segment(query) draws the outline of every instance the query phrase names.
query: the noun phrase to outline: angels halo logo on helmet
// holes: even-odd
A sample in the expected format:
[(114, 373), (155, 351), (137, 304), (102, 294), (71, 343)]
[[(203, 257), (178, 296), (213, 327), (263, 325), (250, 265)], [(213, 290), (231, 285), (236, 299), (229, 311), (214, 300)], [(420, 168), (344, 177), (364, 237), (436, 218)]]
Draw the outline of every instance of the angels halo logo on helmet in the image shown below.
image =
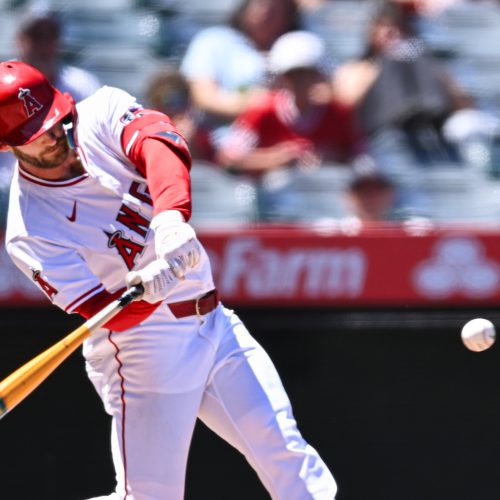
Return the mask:
[(43, 105), (38, 102), (31, 94), (31, 90), (29, 89), (19, 88), (18, 98), (22, 100), (28, 117), (32, 117), (37, 111), (41, 111), (43, 109)]
[(56, 124), (69, 115), (73, 116), (71, 121), (76, 121), (76, 112), (72, 99), (53, 87), (42, 73), (28, 64), (18, 61), (0, 62), (0, 142), (9, 146), (19, 146), (32, 142)]

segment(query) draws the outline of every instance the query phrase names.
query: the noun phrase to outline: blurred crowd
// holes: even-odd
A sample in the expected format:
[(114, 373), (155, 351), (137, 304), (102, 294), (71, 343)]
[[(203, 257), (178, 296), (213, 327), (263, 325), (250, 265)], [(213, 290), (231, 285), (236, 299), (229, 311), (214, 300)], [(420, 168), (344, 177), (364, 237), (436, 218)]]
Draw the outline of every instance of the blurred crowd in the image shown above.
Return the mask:
[[(342, 228), (386, 221), (438, 221), (446, 218), (434, 208), (441, 205), (431, 195), (444, 186), (429, 183), (452, 179), (449, 187), (460, 184), (464, 196), (472, 189), (482, 205), (496, 191), (495, 146), (500, 140), (499, 117), (493, 101), (484, 101), (464, 86), (441, 51), (429, 48), (427, 34), (440, 32), (442, 17), (467, 8), (487, 8), (500, 16), (500, 3), (494, 0), (233, 0), (223, 19), (201, 25), (167, 23), (165, 40), (180, 39), (178, 51), (163, 50), (164, 57), (157, 57), (152, 74), (143, 75), (141, 103), (167, 113), (189, 143), (194, 160), (193, 173), (195, 215), (197, 196), (206, 197), (205, 203), (222, 206), (216, 223), (232, 220), (238, 204), (249, 207), (239, 222), (315, 223), (325, 221)], [(79, 101), (110, 81), (71, 60), (64, 45), (64, 31), (72, 10), (46, 10), (52, 3), (20, 2), (22, 11), (16, 31), (13, 58), (24, 60), (42, 70), (53, 84)], [(358, 36), (359, 51), (346, 59), (331, 50), (332, 42), (342, 45), (342, 32), (328, 24), (328, 9), (336, 3), (370, 5)], [(136, 4), (171, 20), (179, 2), (165, 0)], [(0, 189), (4, 207), (13, 160), (4, 152), (0, 159)], [(478, 216), (500, 217), (500, 201), (491, 200)], [(233, 192), (223, 192), (216, 187), (218, 181)], [(461, 211), (449, 206), (450, 219)], [(210, 210), (198, 216), (206, 224)], [(128, 91), (126, 79), (121, 86)], [(460, 199), (451, 197), (450, 205)]]

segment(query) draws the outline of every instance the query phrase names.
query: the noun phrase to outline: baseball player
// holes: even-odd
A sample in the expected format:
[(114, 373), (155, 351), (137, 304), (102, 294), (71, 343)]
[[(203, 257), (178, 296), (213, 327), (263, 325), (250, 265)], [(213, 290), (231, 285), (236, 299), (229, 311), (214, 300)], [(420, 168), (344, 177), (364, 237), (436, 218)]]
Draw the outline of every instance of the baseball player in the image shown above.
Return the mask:
[(0, 62), (0, 139), (3, 148), (11, 149), (19, 161), (12, 183), (6, 238), (7, 252), (28, 278), (34, 280), (52, 302), (69, 313), (91, 316), (133, 284), (143, 283), (144, 295), (90, 337), (83, 346), (87, 372), (112, 420), (112, 451), (117, 480), (116, 492), (107, 498), (133, 500), (178, 500), (183, 498), (187, 457), (196, 417), (246, 456), (273, 500), (333, 500), (337, 485), (321, 457), (301, 436), (293, 416), (289, 400), (273, 364), (236, 315), (220, 303), (212, 278), (209, 259), (188, 222), (191, 213), (189, 148), (166, 115), (142, 108), (131, 95), (121, 90), (105, 86), (75, 107), (70, 97), (51, 86), (40, 72), (23, 62)]

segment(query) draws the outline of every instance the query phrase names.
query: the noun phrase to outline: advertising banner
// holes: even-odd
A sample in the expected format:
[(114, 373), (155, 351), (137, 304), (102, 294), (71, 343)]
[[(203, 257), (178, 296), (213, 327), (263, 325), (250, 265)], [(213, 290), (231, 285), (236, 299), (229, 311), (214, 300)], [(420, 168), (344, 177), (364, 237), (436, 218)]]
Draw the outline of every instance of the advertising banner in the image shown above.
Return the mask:
[[(463, 227), (433, 229), (420, 232), (397, 226), (367, 228), (350, 235), (324, 229), (308, 229), (297, 227), (279, 227), (244, 228), (236, 230), (198, 231), (199, 237), (210, 255), (216, 284), (225, 303), (246, 306), (343, 306), (435, 306), (451, 305), (486, 306), (500, 304), (500, 230), (475, 229)], [(13, 266), (2, 245), (0, 253), (0, 306), (49, 305), (43, 293)]]

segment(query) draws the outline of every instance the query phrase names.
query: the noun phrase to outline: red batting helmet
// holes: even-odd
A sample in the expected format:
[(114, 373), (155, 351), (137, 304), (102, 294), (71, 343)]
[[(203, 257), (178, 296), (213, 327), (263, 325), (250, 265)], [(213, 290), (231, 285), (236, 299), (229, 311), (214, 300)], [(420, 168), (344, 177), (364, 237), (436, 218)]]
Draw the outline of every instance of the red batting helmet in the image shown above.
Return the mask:
[(28, 64), (18, 61), (0, 62), (0, 142), (12, 146), (24, 145), (31, 142), (40, 136), (65, 117), (73, 112), (74, 106), (70, 99), (53, 87), (42, 73)]

